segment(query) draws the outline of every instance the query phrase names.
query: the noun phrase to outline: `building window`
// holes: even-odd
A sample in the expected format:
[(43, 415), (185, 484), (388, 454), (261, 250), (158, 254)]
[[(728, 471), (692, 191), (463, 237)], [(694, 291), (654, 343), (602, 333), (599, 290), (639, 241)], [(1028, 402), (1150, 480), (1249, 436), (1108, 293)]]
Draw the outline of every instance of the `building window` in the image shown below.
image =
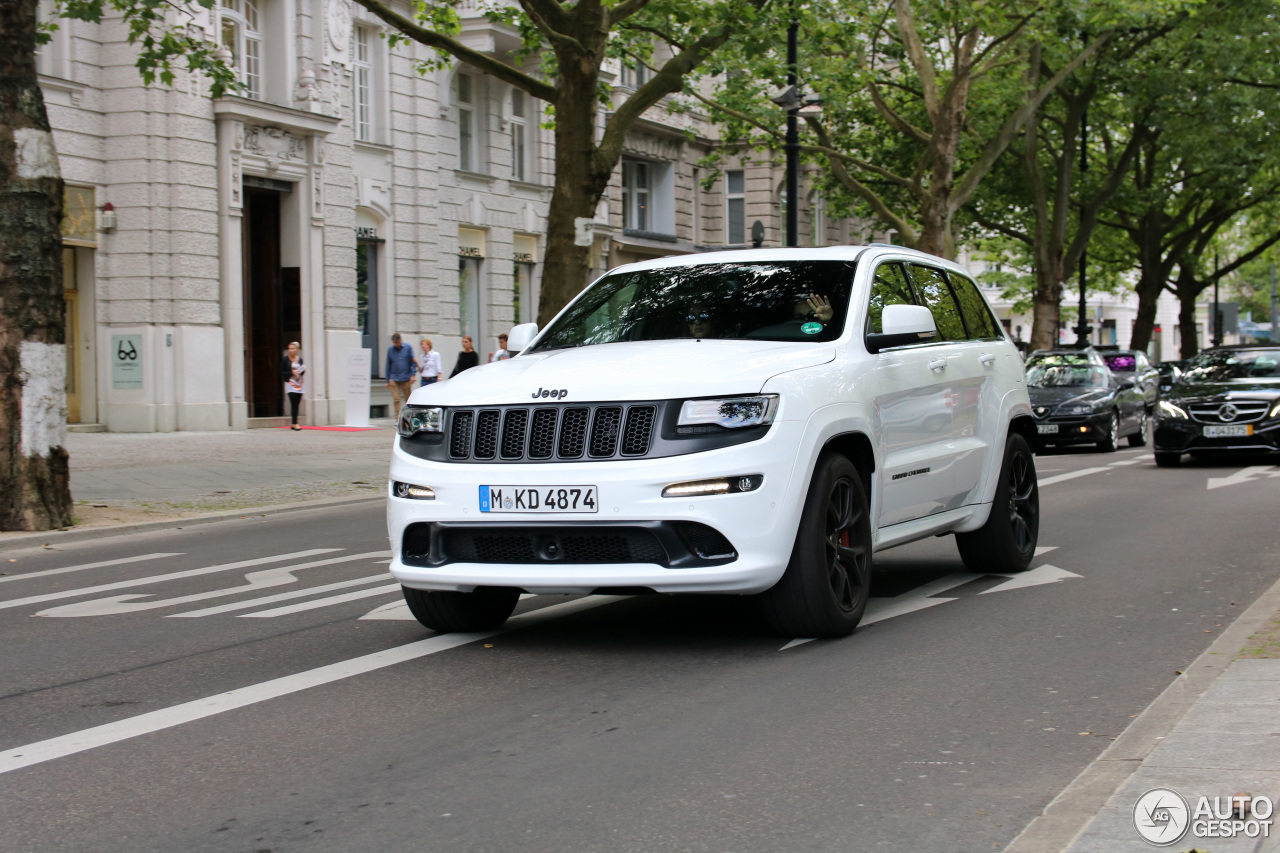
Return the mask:
[(645, 161), (623, 159), (622, 167), (622, 186), (623, 228), (631, 230), (650, 231), (651, 164)]
[[(378, 352), (380, 339), (378, 317), (379, 313), (378, 286), (378, 242), (366, 240), (358, 240), (356, 250), (357, 322), (357, 327), (361, 332), (363, 348)], [(382, 366), (380, 360), (374, 357), (371, 364), (371, 375), (377, 376)]]
[(356, 140), (369, 142), (374, 140), (373, 45), (374, 34), (367, 27), (355, 27), (353, 35), (353, 98), (353, 121)]
[(235, 70), (240, 81), (245, 87), (245, 95), (253, 99), (262, 100), (262, 65), (261, 32), (259, 25), (259, 12), (256, 0), (221, 0), (219, 12), (220, 45), (231, 53), (231, 65)]
[(480, 259), (471, 257), (459, 257), (459, 335), (470, 336), (474, 345), (480, 343), (481, 313), (481, 298)]
[(649, 69), (641, 60), (628, 56), (623, 62), (621, 82), (624, 87), (639, 88), (649, 80)]
[(526, 93), (518, 89), (513, 89), (511, 95), (511, 119), (510, 123), (511, 137), (512, 178), (521, 181), (527, 181), (528, 165), (529, 131), (527, 116)]
[(481, 86), (478, 79), (468, 74), (459, 74), (456, 79), (458, 142), (459, 168), (465, 171), (479, 172), (483, 171), (480, 156), (482, 126), (480, 119), (484, 112), (478, 107), (482, 102)]
[(737, 245), (746, 243), (745, 214), (745, 174), (743, 170), (731, 170), (726, 173), (726, 242), (730, 245)]
[(810, 215), (811, 237), (811, 246), (816, 247), (826, 246), (826, 210), (825, 200), (820, 194), (815, 192), (811, 197)]

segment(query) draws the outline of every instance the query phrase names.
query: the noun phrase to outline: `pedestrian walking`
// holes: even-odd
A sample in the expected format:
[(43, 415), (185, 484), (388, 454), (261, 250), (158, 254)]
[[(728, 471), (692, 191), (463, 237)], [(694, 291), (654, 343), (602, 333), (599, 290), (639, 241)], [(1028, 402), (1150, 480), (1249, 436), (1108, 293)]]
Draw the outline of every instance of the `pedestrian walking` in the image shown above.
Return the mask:
[(419, 356), (420, 378), (420, 386), (435, 384), (439, 379), (442, 369), (440, 354), (433, 349), (432, 341), (427, 338), (423, 338), (420, 343), (421, 351)]
[(490, 353), (488, 360), (490, 363), (511, 358), (507, 350), (508, 334), (500, 334), (498, 337), (499, 349)]
[(300, 430), (298, 423), (299, 406), (305, 389), (305, 364), (300, 352), (300, 344), (296, 342), (289, 342), (287, 349), (287, 353), (282, 359), (280, 366), (279, 373), (290, 407), (292, 430)]
[(386, 351), (386, 367), (387, 386), (391, 391), (394, 407), (394, 417), (398, 419), (401, 408), (412, 392), (412, 382), (418, 366), (411, 347), (403, 345), (401, 335), (397, 333), (392, 336), (392, 344)]
[(462, 350), (458, 355), (455, 366), (449, 377), (452, 378), (464, 371), (479, 365), (479, 354), (474, 350), (471, 336), (464, 335), (461, 340)]

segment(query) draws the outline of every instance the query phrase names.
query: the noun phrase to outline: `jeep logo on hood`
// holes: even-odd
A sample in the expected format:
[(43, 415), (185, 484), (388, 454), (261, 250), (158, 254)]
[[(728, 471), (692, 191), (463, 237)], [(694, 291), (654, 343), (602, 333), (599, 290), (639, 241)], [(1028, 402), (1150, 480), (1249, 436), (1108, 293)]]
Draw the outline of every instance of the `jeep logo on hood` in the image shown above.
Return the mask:
[(567, 389), (550, 389), (540, 388), (531, 394), (532, 399), (544, 398), (561, 399), (567, 397)]

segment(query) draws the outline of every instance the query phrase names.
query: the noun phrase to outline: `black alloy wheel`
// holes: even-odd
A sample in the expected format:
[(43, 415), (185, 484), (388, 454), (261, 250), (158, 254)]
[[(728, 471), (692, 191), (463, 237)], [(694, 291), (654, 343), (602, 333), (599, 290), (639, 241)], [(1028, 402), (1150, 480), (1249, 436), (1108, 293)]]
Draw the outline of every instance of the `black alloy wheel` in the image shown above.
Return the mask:
[(1140, 413), (1139, 422), (1139, 428), (1137, 432), (1128, 436), (1128, 442), (1131, 447), (1142, 447), (1147, 445), (1148, 439), (1147, 437), (1149, 421), (1147, 412), (1144, 408)]
[(790, 637), (841, 637), (852, 632), (862, 617), (868, 602), (871, 582), (872, 544), (869, 508), (859, 472), (846, 457), (831, 453), (820, 458), (813, 476), (789, 565), (778, 583), (760, 596), (765, 616), (773, 630)]
[(1118, 413), (1113, 409), (1109, 417), (1107, 434), (1104, 439), (1097, 442), (1097, 449), (1101, 452), (1111, 453), (1117, 451), (1119, 446), (1119, 420)]
[(1013, 434), (1007, 439), (1003, 463), (987, 523), (977, 531), (956, 534), (957, 545), (963, 562), (972, 571), (980, 573), (1014, 573), (1026, 570), (1033, 559), (1038, 538), (1039, 507), (1037, 478), (1034, 458), (1027, 440), (1021, 435)]

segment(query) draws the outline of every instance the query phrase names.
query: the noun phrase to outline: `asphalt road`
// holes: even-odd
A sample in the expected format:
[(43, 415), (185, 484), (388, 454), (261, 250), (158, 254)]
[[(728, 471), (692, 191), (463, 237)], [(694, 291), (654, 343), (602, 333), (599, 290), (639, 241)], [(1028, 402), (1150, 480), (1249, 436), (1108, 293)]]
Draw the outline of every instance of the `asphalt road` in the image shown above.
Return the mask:
[(1040, 457), (1043, 548), (1030, 573), (1014, 578), (966, 574), (949, 536), (879, 554), (869, 623), (845, 640), (796, 643), (763, 632), (748, 600), (709, 597), (525, 598), (510, 630), (485, 637), (439, 638), (409, 620), (385, 573), (385, 531), (379, 505), (293, 513), (0, 555), (0, 697), (0, 849), (7, 851), (734, 851), (999, 851), (1280, 574), (1280, 526), (1275, 523), (1280, 467), (1273, 456), (1189, 461), (1180, 469), (1155, 469), (1149, 449), (1108, 455), (1067, 451)]

